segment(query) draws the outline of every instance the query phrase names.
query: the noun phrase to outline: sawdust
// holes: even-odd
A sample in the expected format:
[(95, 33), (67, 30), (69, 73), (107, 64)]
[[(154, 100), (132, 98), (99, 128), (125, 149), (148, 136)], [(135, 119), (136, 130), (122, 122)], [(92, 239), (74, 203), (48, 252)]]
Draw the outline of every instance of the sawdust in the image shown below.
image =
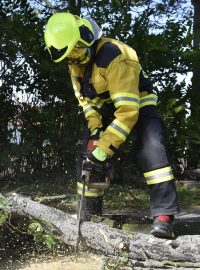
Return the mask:
[(100, 269), (101, 262), (101, 258), (97, 256), (87, 254), (87, 257), (86, 255), (82, 255), (78, 257), (74, 256), (68, 256), (58, 259), (54, 259), (46, 261), (45, 260), (42, 262), (32, 261), (27, 264), (23, 267), (18, 270), (92, 270), (96, 270)]

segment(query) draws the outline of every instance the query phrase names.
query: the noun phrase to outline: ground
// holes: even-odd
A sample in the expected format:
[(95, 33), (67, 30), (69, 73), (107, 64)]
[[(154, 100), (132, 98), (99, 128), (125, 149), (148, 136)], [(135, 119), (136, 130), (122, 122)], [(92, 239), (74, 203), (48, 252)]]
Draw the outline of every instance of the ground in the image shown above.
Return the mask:
[(85, 254), (81, 254), (77, 257), (78, 256), (71, 256), (60, 258), (58, 257), (52, 261), (50, 258), (45, 260), (43, 257), (43, 261), (39, 259), (38, 258), (38, 262), (34, 260), (30, 261), (32, 262), (25, 263), (25, 265), (21, 268), (19, 270), (70, 270), (99, 270), (101, 265), (101, 258), (102, 257), (91, 254), (87, 254), (87, 257)]
[[(129, 186), (124, 187), (120, 186), (113, 186), (107, 193), (105, 197), (104, 214), (105, 219), (102, 221), (111, 226), (116, 226), (124, 230), (138, 230), (149, 233), (149, 194), (147, 189), (141, 189)], [(23, 258), (18, 255), (18, 259), (7, 259), (6, 264), (5, 261), (0, 262), (0, 270), (68, 270), (101, 269), (102, 260), (101, 255), (88, 254), (82, 253), (77, 256), (70, 254), (57, 253), (57, 255), (49, 255), (36, 253), (28, 254), (28, 249)], [(2, 191), (7, 192), (16, 192), (27, 196), (31, 196), (33, 199), (60, 209), (69, 213), (74, 214), (76, 213), (76, 199), (75, 190), (73, 187), (65, 192), (65, 188), (63, 186), (54, 184), (39, 184), (35, 184), (16, 186), (8, 186)], [(200, 212), (200, 193), (199, 182), (195, 187), (190, 180), (188, 185), (181, 183), (178, 184), (178, 190), (181, 207), (181, 212), (177, 217), (177, 222), (182, 222), (181, 225), (182, 230), (181, 232), (179, 226), (175, 227), (178, 233), (190, 234), (199, 234)], [(10, 252), (17, 252), (14, 244)], [(143, 221), (143, 225), (139, 222), (137, 221)]]

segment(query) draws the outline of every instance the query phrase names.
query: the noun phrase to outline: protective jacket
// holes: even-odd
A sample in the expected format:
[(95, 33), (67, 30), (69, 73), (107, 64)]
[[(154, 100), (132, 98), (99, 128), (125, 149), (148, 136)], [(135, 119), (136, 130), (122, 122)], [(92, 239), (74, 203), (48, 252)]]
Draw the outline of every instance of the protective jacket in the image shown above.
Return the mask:
[(157, 96), (153, 92), (151, 83), (148, 77), (142, 69), (135, 51), (127, 45), (113, 39), (102, 37), (93, 45), (94, 54), (92, 60), (88, 65), (84, 67), (73, 65), (69, 65), (73, 87), (77, 98), (82, 108), (88, 123), (88, 128), (92, 131), (103, 126), (104, 119), (110, 120), (109, 124), (99, 140), (97, 145), (111, 157), (114, 153), (125, 140), (137, 122), (140, 108), (149, 105), (156, 105), (157, 101)]
[[(173, 174), (169, 162), (165, 144), (162, 120), (159, 116), (156, 109), (157, 97), (153, 92), (151, 82), (141, 67), (136, 53), (132, 48), (116, 40), (103, 37), (93, 44), (93, 55), (91, 63), (84, 67), (70, 65), (72, 81), (76, 96), (83, 109), (86, 118), (88, 122), (88, 127), (91, 131), (102, 126), (106, 128), (97, 145), (112, 157), (114, 153), (125, 140), (132, 129), (136, 125), (136, 146), (135, 152), (138, 165), (144, 176), (148, 185), (151, 185), (150, 204), (151, 212), (153, 217), (160, 215), (173, 215), (179, 212), (179, 208)], [(82, 183), (78, 179), (77, 186), (77, 190), (79, 195), (83, 194), (83, 189), (85, 196), (85, 211), (94, 214), (101, 215), (103, 190), (95, 190), (85, 189)]]

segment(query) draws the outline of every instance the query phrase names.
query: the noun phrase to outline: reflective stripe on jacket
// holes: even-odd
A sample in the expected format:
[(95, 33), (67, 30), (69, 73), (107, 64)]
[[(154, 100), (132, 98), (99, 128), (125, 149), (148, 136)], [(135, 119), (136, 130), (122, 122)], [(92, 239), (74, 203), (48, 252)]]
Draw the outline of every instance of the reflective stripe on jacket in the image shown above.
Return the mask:
[(103, 133), (97, 144), (100, 148), (104, 150), (108, 155), (112, 156), (116, 150), (126, 139), (137, 121), (140, 107), (141, 108), (148, 105), (156, 105), (157, 101), (157, 97), (152, 90), (152, 84), (148, 77), (143, 71), (140, 65), (136, 52), (127, 45), (113, 39), (102, 37), (98, 42), (92, 65), (84, 67), (80, 67), (73, 65), (68, 66), (70, 69), (72, 82), (75, 94), (82, 108), (88, 123), (88, 128), (92, 131), (96, 128), (102, 127), (102, 118), (110, 118), (114, 119)]

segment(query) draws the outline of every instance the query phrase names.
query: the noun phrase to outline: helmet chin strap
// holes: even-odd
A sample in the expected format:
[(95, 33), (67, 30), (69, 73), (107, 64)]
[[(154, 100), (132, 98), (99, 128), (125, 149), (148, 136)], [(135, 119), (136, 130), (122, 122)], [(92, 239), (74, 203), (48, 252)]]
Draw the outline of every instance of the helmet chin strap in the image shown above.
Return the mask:
[(92, 48), (88, 47), (86, 53), (85, 52), (85, 57), (81, 62), (80, 61), (78, 65), (83, 66), (87, 65), (90, 61), (91, 59), (91, 55), (92, 57), (91, 53), (91, 49)]
[(74, 64), (74, 65), (83, 66), (87, 65), (90, 62), (92, 54), (91, 51), (91, 47), (88, 47), (85, 53), (81, 59), (72, 58), (68, 58), (67, 60), (69, 65)]
[(93, 58), (95, 55), (98, 42), (99, 41), (95, 41), (95, 42), (92, 46), (88, 47), (87, 48), (86, 52), (85, 53), (82, 58), (83, 59), (68, 58), (68, 63), (69, 65), (72, 64), (82, 67), (87, 65), (93, 61)]
[(85, 54), (85, 58), (80, 61), (79, 64), (76, 64), (80, 66), (85, 66), (91, 63), (92, 61), (93, 63), (93, 59), (96, 53), (97, 43), (98, 45), (98, 40), (96, 40), (92, 46), (88, 47), (87, 46), (87, 50)]

